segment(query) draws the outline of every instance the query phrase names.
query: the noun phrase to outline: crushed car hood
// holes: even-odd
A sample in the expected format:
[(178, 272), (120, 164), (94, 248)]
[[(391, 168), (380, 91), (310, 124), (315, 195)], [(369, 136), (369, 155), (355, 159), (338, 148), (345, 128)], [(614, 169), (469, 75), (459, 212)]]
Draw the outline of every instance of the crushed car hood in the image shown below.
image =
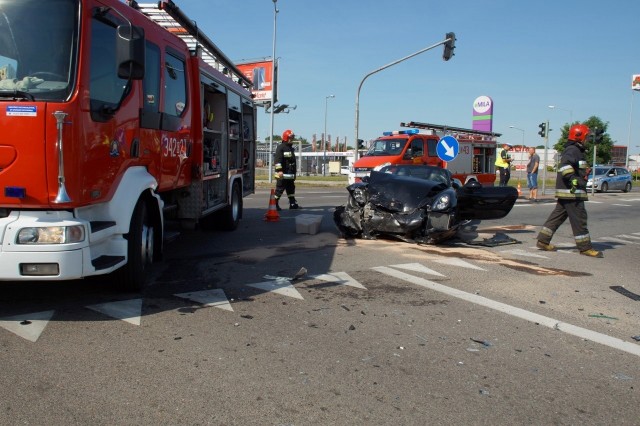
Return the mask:
[(371, 202), (380, 207), (390, 211), (401, 212), (408, 212), (423, 206), (432, 200), (434, 196), (440, 193), (447, 188), (446, 184), (426, 180), (422, 179), (395, 175), (376, 171), (372, 171), (369, 177), (368, 184), (368, 189)]

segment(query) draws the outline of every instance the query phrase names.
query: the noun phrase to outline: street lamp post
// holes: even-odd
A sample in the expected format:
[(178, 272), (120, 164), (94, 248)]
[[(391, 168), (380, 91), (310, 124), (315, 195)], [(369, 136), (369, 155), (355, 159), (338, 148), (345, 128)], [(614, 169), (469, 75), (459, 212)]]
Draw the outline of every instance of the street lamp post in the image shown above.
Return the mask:
[(275, 95), (276, 97), (275, 89), (276, 71), (276, 39), (277, 19), (277, 15), (279, 11), (277, 8), (277, 0), (272, 0), (274, 7), (273, 35), (272, 56), (272, 60), (271, 95), (270, 127), (269, 157), (269, 167), (268, 178), (270, 184), (273, 179), (273, 146), (274, 124)]
[(326, 156), (327, 152), (326, 148), (327, 126), (327, 119), (328, 99), (331, 98), (335, 98), (335, 95), (329, 95), (325, 97), (325, 105), (324, 126), (324, 131), (322, 140), (323, 144), (323, 148), (324, 152), (323, 157), (323, 176), (326, 176)]
[(522, 132), (522, 136), (521, 153), (521, 161), (522, 161), (518, 182), (520, 182), (522, 175), (522, 167), (524, 164), (524, 159), (522, 155), (523, 151), (525, 147), (525, 131), (510, 124), (509, 128)]
[(549, 105), (548, 108), (553, 109), (557, 109), (562, 110), (568, 112), (569, 112), (570, 116), (570, 125), (573, 124), (572, 114), (572, 110), (561, 108), (553, 105)]

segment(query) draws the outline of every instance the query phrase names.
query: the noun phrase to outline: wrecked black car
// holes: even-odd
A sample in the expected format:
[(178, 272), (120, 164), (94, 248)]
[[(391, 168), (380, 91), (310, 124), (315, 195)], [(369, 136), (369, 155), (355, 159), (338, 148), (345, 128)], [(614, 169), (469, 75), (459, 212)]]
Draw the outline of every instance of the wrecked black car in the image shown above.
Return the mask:
[(335, 207), (334, 220), (343, 237), (371, 239), (384, 236), (408, 242), (435, 244), (451, 238), (455, 235), (459, 227), (471, 220), (487, 220), (504, 218), (510, 211), (518, 198), (517, 190), (512, 187), (496, 187), (482, 186), (478, 181), (470, 181), (463, 185), (457, 179), (453, 179), (448, 170), (436, 167), (423, 165), (386, 165), (378, 171), (372, 171), (365, 181), (352, 184), (347, 187), (349, 193), (346, 205)]

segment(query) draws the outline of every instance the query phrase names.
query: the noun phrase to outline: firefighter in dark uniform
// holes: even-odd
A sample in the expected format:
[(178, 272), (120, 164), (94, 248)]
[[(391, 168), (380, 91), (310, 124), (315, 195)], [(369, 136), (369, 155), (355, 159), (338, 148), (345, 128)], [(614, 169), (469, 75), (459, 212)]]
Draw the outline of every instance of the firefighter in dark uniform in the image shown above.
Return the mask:
[(553, 251), (557, 248), (550, 243), (555, 232), (565, 220), (569, 218), (577, 247), (582, 255), (599, 258), (603, 257), (602, 252), (593, 249), (589, 232), (587, 226), (587, 214), (584, 201), (588, 198), (586, 189), (587, 165), (584, 153), (585, 149), (584, 144), (590, 130), (585, 124), (576, 124), (569, 129), (568, 141), (562, 153), (556, 180), (556, 187), (555, 196), (557, 200), (556, 206), (544, 224), (537, 237), (537, 247), (542, 250)]
[(295, 136), (292, 130), (285, 130), (282, 136), (282, 142), (276, 147), (275, 156), (276, 188), (274, 192), (277, 210), (281, 210), (279, 204), (279, 200), (286, 189), (289, 202), (289, 209), (298, 209), (299, 207), (296, 201), (295, 196), (296, 162), (295, 153), (293, 147), (293, 140)]

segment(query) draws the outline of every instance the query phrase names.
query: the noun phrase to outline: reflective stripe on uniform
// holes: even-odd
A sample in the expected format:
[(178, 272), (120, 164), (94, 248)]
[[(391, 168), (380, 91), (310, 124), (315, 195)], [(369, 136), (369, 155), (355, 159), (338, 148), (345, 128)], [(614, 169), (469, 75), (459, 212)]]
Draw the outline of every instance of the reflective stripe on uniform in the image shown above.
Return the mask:
[(586, 191), (581, 189), (576, 189), (573, 194), (569, 189), (555, 189), (555, 197), (563, 199), (573, 199), (586, 200), (588, 199), (588, 195)]
[(591, 242), (590, 236), (589, 234), (585, 234), (583, 235), (579, 235), (574, 237), (577, 244), (583, 243), (582, 244)]
[(546, 235), (547, 236), (552, 237), (554, 233), (553, 232), (552, 230), (548, 228), (543, 226), (541, 230), (540, 229), (540, 234)]
[(570, 165), (567, 165), (560, 168), (559, 171), (562, 175), (562, 176), (566, 176), (571, 174), (575, 174), (575, 172), (574, 168)]

